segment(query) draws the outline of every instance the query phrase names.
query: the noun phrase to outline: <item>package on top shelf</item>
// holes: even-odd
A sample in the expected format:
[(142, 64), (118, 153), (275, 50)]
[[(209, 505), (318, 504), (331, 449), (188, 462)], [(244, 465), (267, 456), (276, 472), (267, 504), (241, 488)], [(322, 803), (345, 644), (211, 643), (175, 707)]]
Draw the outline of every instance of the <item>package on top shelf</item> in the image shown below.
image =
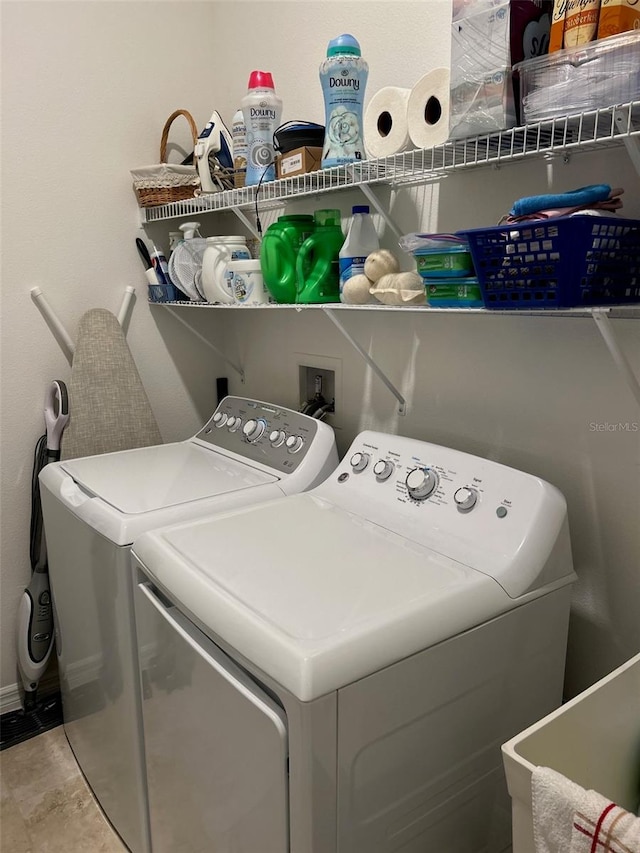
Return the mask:
[(600, 0), (567, 0), (567, 4), (564, 28), (563, 47), (568, 48), (582, 46), (596, 39), (600, 9)]
[(276, 175), (278, 179), (286, 178), (309, 173), (320, 169), (322, 154), (322, 147), (317, 147), (303, 146), (283, 154), (276, 155)]
[(520, 122), (518, 81), (511, 73), (512, 65), (523, 60), (546, 54), (548, 49), (553, 0), (456, 0), (453, 6), (452, 29), (450, 130), (451, 138), (460, 138), (493, 132), (512, 127)]
[(597, 35), (598, 39), (621, 33), (640, 29), (640, 6), (637, 0), (601, 0), (601, 4)]
[(563, 48), (564, 30), (566, 18), (567, 4), (567, 0), (554, 0), (550, 31), (549, 44), (548, 52), (552, 53)]

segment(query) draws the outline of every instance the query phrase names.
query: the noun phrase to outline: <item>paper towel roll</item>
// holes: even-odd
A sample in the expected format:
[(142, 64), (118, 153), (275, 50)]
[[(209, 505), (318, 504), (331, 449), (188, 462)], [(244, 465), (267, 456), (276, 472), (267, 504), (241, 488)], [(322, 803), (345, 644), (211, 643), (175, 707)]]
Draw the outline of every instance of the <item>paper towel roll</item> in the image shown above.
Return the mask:
[(449, 136), (450, 76), (449, 68), (437, 68), (426, 73), (411, 90), (407, 107), (407, 119), (409, 134), (414, 147), (419, 148), (431, 148), (445, 142)]
[(381, 89), (373, 96), (366, 109), (364, 120), (364, 138), (367, 154), (371, 157), (378, 158), (390, 156), (409, 149), (412, 145), (408, 130), (407, 119), (407, 106), (411, 90), (403, 88), (389, 86)]

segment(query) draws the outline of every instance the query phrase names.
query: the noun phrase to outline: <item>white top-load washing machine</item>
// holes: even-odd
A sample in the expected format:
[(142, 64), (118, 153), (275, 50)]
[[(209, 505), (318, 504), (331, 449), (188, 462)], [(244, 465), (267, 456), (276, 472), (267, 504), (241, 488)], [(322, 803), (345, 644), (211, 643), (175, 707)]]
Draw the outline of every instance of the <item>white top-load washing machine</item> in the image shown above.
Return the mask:
[(40, 477), (44, 521), (55, 613), (56, 635), (65, 731), (79, 764), (107, 816), (133, 853), (149, 851), (148, 814), (143, 752), (137, 657), (135, 649), (130, 545), (145, 530), (254, 503), (265, 502), (313, 487), (327, 477), (339, 464), (333, 431), (326, 423), (273, 404), (228, 395), (196, 436), (185, 441), (66, 461), (46, 466)]
[(561, 703), (571, 585), (574, 579), (565, 501), (557, 489), (538, 478), (468, 454), (412, 439), (366, 431), (356, 438), (342, 463), (323, 484), (304, 494), (144, 534), (131, 549), (138, 574), (135, 600), (153, 853), (212, 851), (220, 853), (375, 853), (379, 851), (468, 853), (507, 850), (510, 846), (510, 807), (501, 761), (502, 742)]

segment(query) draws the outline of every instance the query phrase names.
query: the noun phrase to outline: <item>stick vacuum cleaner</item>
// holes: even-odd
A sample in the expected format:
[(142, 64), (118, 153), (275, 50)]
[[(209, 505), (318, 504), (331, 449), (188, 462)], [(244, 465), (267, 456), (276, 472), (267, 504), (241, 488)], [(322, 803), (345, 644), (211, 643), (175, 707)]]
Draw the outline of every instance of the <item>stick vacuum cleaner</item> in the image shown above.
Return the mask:
[(62, 433), (69, 419), (68, 393), (65, 384), (60, 380), (53, 380), (46, 394), (44, 411), (46, 434), (40, 437), (35, 449), (32, 479), (32, 494), (30, 540), (31, 580), (24, 593), (19, 606), (17, 632), (17, 646), (18, 666), (24, 689), (24, 712), (28, 713), (36, 709), (38, 684), (46, 668), (53, 646), (54, 635), (53, 610), (49, 581), (38, 475), (44, 466), (60, 459), (60, 442)]

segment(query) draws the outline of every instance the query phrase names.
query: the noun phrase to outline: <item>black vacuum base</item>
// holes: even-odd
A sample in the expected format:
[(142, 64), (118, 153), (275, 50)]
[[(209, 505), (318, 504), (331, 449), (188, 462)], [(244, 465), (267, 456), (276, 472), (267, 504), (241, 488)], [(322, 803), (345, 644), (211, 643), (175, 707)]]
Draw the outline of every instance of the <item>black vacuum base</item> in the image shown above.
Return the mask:
[(58, 726), (62, 724), (62, 707), (60, 694), (57, 693), (37, 701), (35, 707), (29, 711), (21, 709), (3, 714), (0, 718), (0, 750), (6, 749)]

